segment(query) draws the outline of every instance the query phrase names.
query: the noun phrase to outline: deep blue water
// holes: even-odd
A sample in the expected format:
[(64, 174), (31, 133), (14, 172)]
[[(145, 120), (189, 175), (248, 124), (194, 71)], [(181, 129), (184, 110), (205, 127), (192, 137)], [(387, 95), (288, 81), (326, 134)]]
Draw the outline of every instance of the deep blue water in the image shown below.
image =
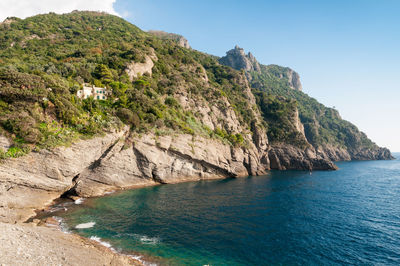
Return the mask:
[[(346, 162), (338, 163), (339, 171), (316, 171), (312, 173), (300, 171), (272, 171), (266, 176), (196, 182), (151, 187), (126, 191), (99, 198), (86, 200), (85, 203), (66, 212), (56, 213), (63, 217), (71, 230), (87, 237), (96, 236), (112, 244), (113, 247), (124, 252), (131, 252), (145, 254), (156, 259), (159, 264), (174, 265), (329, 265), (339, 264), (376, 265), (400, 265), (400, 160), (388, 161)], [(92, 228), (82, 229), (74, 229), (75, 225), (88, 222), (96, 222)]]

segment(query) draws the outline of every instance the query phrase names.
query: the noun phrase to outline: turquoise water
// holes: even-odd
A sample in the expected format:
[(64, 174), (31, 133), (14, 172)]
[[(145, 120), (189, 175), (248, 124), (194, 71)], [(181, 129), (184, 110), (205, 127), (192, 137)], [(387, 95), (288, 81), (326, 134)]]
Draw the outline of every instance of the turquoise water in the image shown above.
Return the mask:
[[(87, 237), (95, 236), (108, 243), (121, 252), (144, 254), (160, 264), (171, 265), (267, 265), (271, 264), (296, 265), (374, 264), (393, 265), (400, 265), (400, 160), (388, 161), (346, 162), (338, 163), (339, 171), (320, 171), (311, 173), (300, 171), (272, 171), (266, 176), (196, 182), (151, 187), (121, 192), (100, 198), (86, 200), (82, 205), (70, 207), (68, 211), (55, 212), (55, 215), (62, 216), (70, 230)], [(76, 225), (95, 221), (94, 227), (83, 229), (74, 229)]]

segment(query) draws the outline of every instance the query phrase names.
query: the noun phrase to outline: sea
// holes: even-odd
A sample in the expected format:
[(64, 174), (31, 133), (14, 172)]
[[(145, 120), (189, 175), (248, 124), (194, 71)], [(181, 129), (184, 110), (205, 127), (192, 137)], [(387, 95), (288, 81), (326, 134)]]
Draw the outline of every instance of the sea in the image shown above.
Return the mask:
[[(400, 265), (400, 159), (389, 161), (338, 162), (339, 171), (270, 171), (267, 175), (163, 185), (112, 193), (103, 197), (67, 202), (58, 202), (48, 214), (61, 220), (64, 231), (75, 233), (94, 240), (118, 252), (124, 253), (143, 261), (147, 265)], [(399, 159), (400, 154), (393, 154)]]

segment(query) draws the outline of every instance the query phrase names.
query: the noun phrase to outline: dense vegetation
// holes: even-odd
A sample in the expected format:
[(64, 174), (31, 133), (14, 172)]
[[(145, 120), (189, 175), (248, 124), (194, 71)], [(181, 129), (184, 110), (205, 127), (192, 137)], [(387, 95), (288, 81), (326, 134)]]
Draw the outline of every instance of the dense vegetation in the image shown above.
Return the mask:
[[(216, 58), (178, 46), (174, 40), (165, 40), (144, 32), (120, 18), (96, 12), (74, 12), (69, 14), (59, 15), (53, 14), (41, 15), (25, 19), (11, 18), (13, 22), (0, 24), (0, 134), (10, 137), (13, 141), (13, 147), (6, 152), (0, 152), (1, 158), (19, 156), (31, 150), (71, 143), (76, 138), (88, 137), (128, 124), (133, 131), (140, 133), (151, 131), (157, 134), (168, 134), (172, 132), (181, 132), (221, 138), (233, 145), (242, 145), (243, 139), (241, 132), (231, 132), (223, 127), (213, 131), (199, 122), (199, 115), (183, 108), (176, 99), (176, 95), (185, 89), (193, 98), (198, 97), (211, 104), (223, 106), (223, 96), (229, 100), (244, 128), (249, 128), (254, 118), (245, 96), (243, 86), (237, 81), (243, 79), (243, 73), (218, 64)], [(145, 62), (145, 56), (154, 53), (157, 57), (152, 75), (145, 75), (130, 79), (125, 70), (130, 62)], [(75, 95), (84, 83), (105, 86), (112, 92), (106, 100), (80, 99)], [(203, 82), (205, 72), (210, 82)]]
[[(265, 127), (270, 141), (288, 143), (304, 148), (311, 144), (316, 147), (327, 144), (354, 149), (361, 147), (374, 147), (373, 143), (352, 124), (341, 119), (337, 111), (326, 107), (304, 93), (290, 88), (287, 68), (274, 65), (261, 66), (261, 71), (245, 73), (220, 64), (217, 57), (181, 47), (177, 43), (180, 37), (176, 35), (160, 36), (144, 32), (119, 17), (97, 12), (74, 12), (69, 14), (59, 15), (53, 14), (41, 15), (25, 19), (11, 18), (7, 22), (0, 24), (0, 134), (12, 140), (12, 147), (6, 151), (0, 150), (0, 158), (20, 156), (34, 149), (48, 148), (60, 145), (66, 145), (79, 138), (89, 137), (128, 125), (134, 133), (141, 134), (151, 131), (156, 134), (184, 133), (220, 139), (232, 145), (247, 145), (244, 135), (248, 135), (257, 121), (255, 114), (260, 111), (264, 120), (257, 126)], [(196, 103), (204, 103), (226, 111), (228, 102), (240, 123), (243, 132), (234, 131), (221, 121), (219, 126), (212, 130), (201, 122), (202, 114), (191, 108), (184, 108), (177, 99), (183, 94)], [(107, 88), (110, 93), (106, 100), (81, 99), (76, 96), (84, 83)], [(135, 77), (129, 76), (126, 70), (130, 63), (145, 63), (148, 56), (156, 56), (152, 73)], [(249, 103), (246, 74), (258, 103), (252, 107)], [(305, 128), (306, 139), (296, 127), (297, 111)]]
[[(299, 113), (300, 119), (304, 126), (306, 137), (309, 143), (316, 147), (328, 144), (338, 147), (346, 147), (352, 149), (356, 149), (361, 147), (370, 148), (375, 145), (366, 135), (358, 130), (356, 126), (347, 121), (343, 120), (336, 109), (326, 107), (320, 103), (315, 99), (300, 91), (290, 88), (286, 68), (275, 65), (269, 65), (267, 66), (261, 65), (261, 73), (251, 72), (251, 84), (254, 89), (256, 95), (267, 94), (269, 98), (284, 97), (293, 104), (279, 104), (280, 108), (275, 115), (279, 117), (279, 121), (287, 119), (287, 112), (294, 107), (291, 106), (296, 103)], [(294, 140), (293, 130), (287, 130), (276, 135), (275, 133), (279, 125), (274, 125), (269, 133), (271, 140), (281, 141), (287, 138)], [(263, 111), (268, 117), (270, 113)]]

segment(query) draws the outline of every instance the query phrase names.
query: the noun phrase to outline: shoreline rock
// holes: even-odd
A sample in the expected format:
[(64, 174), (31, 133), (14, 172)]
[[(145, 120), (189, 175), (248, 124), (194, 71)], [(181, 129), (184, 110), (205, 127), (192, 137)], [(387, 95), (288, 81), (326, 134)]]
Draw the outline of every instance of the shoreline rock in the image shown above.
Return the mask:
[[(127, 127), (118, 132), (110, 132), (104, 136), (80, 141), (68, 147), (59, 147), (53, 150), (43, 150), (39, 152), (33, 152), (23, 157), (7, 160), (0, 165), (0, 226), (6, 233), (0, 241), (8, 248), (0, 251), (0, 257), (11, 256), (11, 250), (18, 248), (14, 242), (11, 243), (13, 237), (12, 230), (25, 230), (34, 236), (35, 240), (28, 238), (17, 245), (29, 246), (33, 255), (35, 247), (31, 245), (32, 241), (46, 242), (49, 237), (70, 252), (83, 245), (87, 249), (75, 254), (73, 260), (81, 256), (97, 256), (98, 251), (85, 241), (77, 243), (76, 236), (64, 237), (62, 232), (56, 233), (48, 228), (34, 227), (20, 227), (26, 225), (13, 225), (13, 223), (25, 221), (35, 215), (35, 210), (40, 210), (53, 203), (53, 201), (63, 195), (71, 198), (101, 196), (111, 191), (170, 183), (244, 176), (265, 174), (269, 169), (298, 169), (302, 170), (319, 169), (338, 169), (331, 160), (332, 158), (351, 159), (347, 151), (333, 148), (316, 150), (311, 147), (305, 150), (289, 145), (269, 144), (265, 134), (262, 130), (254, 130), (252, 141), (247, 147), (234, 147), (215, 139), (208, 139), (191, 135), (157, 136), (150, 134), (143, 136), (132, 136)], [(102, 259), (111, 265), (127, 265), (131, 263), (124, 258), (104, 252)], [(358, 151), (358, 159), (370, 156), (378, 159), (388, 156), (387, 150), (382, 149), (378, 151)], [(52, 252), (47, 262), (53, 262), (65, 257), (57, 247), (53, 252), (50, 246), (47, 251)], [(24, 257), (19, 261), (24, 264)]]
[(132, 135), (127, 127), (118, 132), (111, 132), (101, 137), (79, 141), (68, 147), (59, 147), (52, 150), (43, 150), (31, 153), (21, 158), (9, 159), (0, 164), (0, 222), (8, 222), (25, 221), (35, 214), (34, 210), (41, 209), (63, 195), (71, 197), (75, 196), (84, 197), (100, 196), (109, 191), (161, 184), (212, 179), (264, 175), (269, 169), (326, 170), (338, 169), (331, 160), (367, 159), (365, 158), (384, 159), (391, 153), (383, 148), (377, 151), (359, 151), (351, 155), (347, 150), (330, 147), (315, 150), (312, 146), (305, 150), (286, 144), (268, 144), (265, 133), (261, 130), (254, 130), (252, 142), (247, 147), (235, 147), (224, 143), (219, 140), (188, 135), (158, 136), (151, 134), (142, 136)]

